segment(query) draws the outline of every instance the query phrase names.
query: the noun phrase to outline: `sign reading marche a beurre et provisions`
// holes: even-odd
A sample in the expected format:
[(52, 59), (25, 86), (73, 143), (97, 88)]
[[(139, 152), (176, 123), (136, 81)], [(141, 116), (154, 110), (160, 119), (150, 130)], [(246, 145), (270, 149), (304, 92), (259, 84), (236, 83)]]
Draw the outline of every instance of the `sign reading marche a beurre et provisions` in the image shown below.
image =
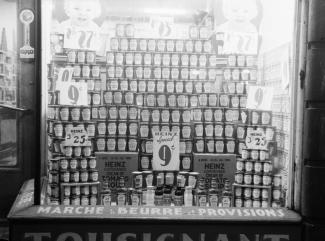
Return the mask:
[(267, 142), (265, 133), (261, 130), (255, 130), (248, 133), (246, 138), (245, 140), (246, 146), (248, 149), (263, 150), (267, 149)]
[(138, 157), (137, 153), (127, 152), (115, 152), (109, 153), (105, 152), (101, 153), (97, 152), (96, 155), (97, 161), (97, 165), (99, 172), (99, 180), (102, 184), (106, 180), (108, 183), (110, 188), (114, 189), (114, 188), (118, 187), (118, 181), (120, 177), (124, 177), (125, 183), (127, 187), (132, 187), (132, 173), (134, 170), (138, 170)]
[(203, 177), (210, 181), (212, 177), (216, 179), (218, 185), (218, 189), (222, 189), (226, 180), (229, 180), (231, 184), (234, 182), (236, 159), (236, 155), (232, 154), (193, 154), (194, 160), (193, 164), (193, 168), (195, 172), (199, 172), (201, 177)]
[(90, 146), (91, 144), (88, 140), (88, 134), (84, 127), (72, 127), (71, 129), (67, 130), (65, 141), (65, 145), (68, 146)]
[(153, 157), (152, 164), (153, 170), (160, 170), (158, 171), (165, 170), (179, 170), (180, 161), (179, 160), (179, 133), (177, 132), (155, 132), (153, 138)]

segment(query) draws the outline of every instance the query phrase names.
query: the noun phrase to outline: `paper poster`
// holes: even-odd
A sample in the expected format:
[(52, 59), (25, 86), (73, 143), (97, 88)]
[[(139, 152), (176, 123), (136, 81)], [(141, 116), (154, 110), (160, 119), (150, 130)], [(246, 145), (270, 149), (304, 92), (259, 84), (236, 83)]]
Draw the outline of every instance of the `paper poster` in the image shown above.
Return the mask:
[(87, 89), (88, 91), (87, 84), (87, 83), (66, 82), (62, 82), (60, 85), (60, 92), (59, 97), (60, 105), (68, 105), (87, 106), (88, 104), (88, 96)]
[(270, 111), (272, 110), (272, 105), (273, 95), (274, 89), (271, 87), (253, 86), (249, 86), (248, 92), (247, 103), (247, 109)]
[(155, 132), (153, 138), (153, 157), (152, 164), (153, 170), (170, 170), (168, 171), (175, 170), (179, 170), (180, 163), (179, 156), (179, 133), (177, 132)]

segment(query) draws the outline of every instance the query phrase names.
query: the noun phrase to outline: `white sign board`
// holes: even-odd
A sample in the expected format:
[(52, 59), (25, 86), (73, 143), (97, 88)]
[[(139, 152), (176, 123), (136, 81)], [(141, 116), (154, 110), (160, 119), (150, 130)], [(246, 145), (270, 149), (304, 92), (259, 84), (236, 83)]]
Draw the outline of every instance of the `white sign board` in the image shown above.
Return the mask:
[(236, 32), (225, 31), (224, 33), (222, 54), (257, 54), (258, 46), (258, 33)]
[(180, 161), (179, 158), (179, 132), (155, 132), (153, 138), (153, 157), (152, 164), (153, 170), (160, 171), (166, 170), (167, 171), (175, 171), (179, 170)]
[(258, 110), (271, 111), (272, 109), (273, 91), (274, 91), (272, 87), (253, 86), (249, 86), (248, 90), (247, 105), (247, 109), (253, 109)]
[(246, 138), (245, 141), (246, 145), (248, 149), (262, 150), (266, 150), (267, 148), (267, 142), (265, 133), (261, 130), (255, 130), (248, 133)]
[(95, 51), (98, 49), (99, 43), (98, 26), (93, 25), (92, 28), (80, 28), (73, 26), (65, 26), (64, 29), (64, 48), (73, 49), (91, 50)]
[(88, 135), (86, 130), (82, 127), (74, 127), (67, 131), (65, 141), (65, 145), (68, 146), (89, 146), (90, 144), (88, 140)]
[(61, 88), (61, 83), (64, 82), (71, 82), (72, 80), (72, 78), (74, 70), (73, 68), (60, 68), (58, 72), (57, 85), (58, 90), (62, 89)]
[(60, 85), (60, 94), (59, 98), (60, 102), (60, 105), (74, 105), (81, 106), (81, 105), (85, 106), (89, 105), (88, 104), (87, 83), (64, 82), (63, 81)]

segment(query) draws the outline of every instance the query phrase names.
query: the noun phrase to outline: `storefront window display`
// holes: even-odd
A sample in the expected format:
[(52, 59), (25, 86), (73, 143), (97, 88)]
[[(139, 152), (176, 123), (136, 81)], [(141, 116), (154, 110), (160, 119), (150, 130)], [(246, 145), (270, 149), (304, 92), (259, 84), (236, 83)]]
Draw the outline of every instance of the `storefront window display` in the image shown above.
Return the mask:
[(267, 2), (262, 0), (188, 1), (165, 1), (161, 4), (156, 1), (109, 1), (67, 0), (63, 1), (46, 1), (47, 16), (42, 20), (50, 26), (44, 34), (46, 54), (47, 74), (42, 80), (47, 83), (48, 96), (46, 108), (47, 142), (48, 159), (47, 174), (48, 183), (45, 202), (52, 205), (183, 206), (267, 208), (285, 207), (290, 188), (288, 177), (291, 171), (290, 151), (291, 100), (292, 36), (282, 36), (279, 41), (273, 42), (265, 32), (267, 28), (276, 35), (281, 33), (280, 27), (291, 34), (294, 11), (287, 15), (289, 26), (272, 26)]

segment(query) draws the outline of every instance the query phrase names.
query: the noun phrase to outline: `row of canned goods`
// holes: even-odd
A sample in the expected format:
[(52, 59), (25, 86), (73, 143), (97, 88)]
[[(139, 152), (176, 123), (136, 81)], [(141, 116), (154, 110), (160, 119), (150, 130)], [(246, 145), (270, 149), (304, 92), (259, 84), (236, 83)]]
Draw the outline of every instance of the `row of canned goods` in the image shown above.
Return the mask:
[[(195, 81), (163, 80), (156, 80), (152, 79), (144, 80), (114, 79), (108, 79), (106, 83), (107, 90), (114, 91), (121, 91), (142, 92), (146, 92), (166, 94), (174, 94), (172, 93), (182, 94), (186, 93), (189, 94), (214, 93), (218, 93), (220, 89), (216, 81)], [(245, 90), (244, 88), (245, 83), (239, 81), (237, 90), (238, 94), (244, 94)]]
[[(238, 184), (250, 185), (259, 186), (271, 186), (272, 182), (272, 178), (270, 174), (270, 172), (262, 174), (262, 173), (245, 172), (241, 171), (237, 171), (235, 175), (235, 183)], [(270, 163), (266, 162), (262, 165), (264, 170), (265, 163), (268, 163), (267, 165), (271, 164)]]
[(238, 158), (236, 164), (236, 170), (237, 172), (252, 173), (259, 173), (270, 174), (272, 171), (272, 166), (271, 162), (267, 161), (262, 161), (264, 162), (258, 161), (256, 161), (246, 160)]
[(258, 150), (248, 149), (244, 149), (241, 155), (242, 159), (246, 160), (251, 159), (254, 161), (259, 161), (257, 160), (264, 161), (268, 159), (269, 159), (269, 151), (267, 150)]
[(213, 81), (217, 79), (221, 79), (236, 81), (253, 81), (257, 80), (257, 71), (254, 69), (231, 69), (221, 70), (214, 67), (210, 68), (206, 68), (170, 67), (163, 67), (141, 66), (107, 66), (107, 78), (116, 78), (139, 79), (158, 79), (173, 80), (200, 80), (204, 81), (209, 80)]
[(247, 84), (244, 82), (228, 81), (226, 81), (222, 83), (222, 89), (221, 89), (223, 93), (230, 94), (243, 94), (247, 93)]
[(190, 54), (166, 53), (154, 53), (132, 52), (107, 52), (106, 59), (106, 65), (133, 65), (156, 66), (162, 66), (169, 67), (167, 66), (176, 67), (220, 67), (220, 65), (227, 66), (227, 59), (218, 57), (214, 54), (196, 54), (198, 53)]
[[(140, 153), (139, 158), (139, 170), (151, 170), (152, 168), (152, 154)], [(193, 159), (191, 154), (182, 154), (181, 152), (180, 157), (180, 170), (185, 171), (187, 171), (192, 170), (193, 162), (192, 164)]]
[(79, 183), (75, 185), (65, 185), (65, 183), (61, 186), (61, 188), (59, 184), (48, 184), (47, 189), (47, 195), (53, 198), (59, 198), (61, 193), (63, 197), (71, 197), (77, 195), (93, 195), (97, 196), (98, 194), (98, 184), (96, 183), (87, 183), (86, 185), (82, 183)]
[(49, 171), (68, 170), (68, 169), (72, 170), (83, 169), (83, 170), (90, 169), (95, 169), (97, 166), (97, 162), (95, 157), (84, 157), (76, 156), (72, 158), (62, 157), (51, 158), (48, 162), (48, 169)]
[(234, 202), (234, 206), (240, 208), (240, 207), (251, 208), (267, 208), (270, 206), (269, 201), (268, 199), (253, 198), (240, 198), (236, 197)]
[[(246, 108), (247, 102), (247, 95), (211, 94), (204, 93), (200, 94), (171, 94), (149, 93), (139, 93), (116, 91), (105, 91), (103, 94), (103, 105), (133, 105), (151, 107), (178, 107), (182, 108), (187, 107), (219, 107), (242, 108)], [(100, 100), (95, 102), (94, 100), (94, 96), (92, 96), (92, 105), (100, 105)], [(96, 98), (100, 98), (100, 93), (98, 93)]]
[(239, 149), (243, 148), (243, 145), (245, 145), (244, 141), (237, 140), (233, 138), (214, 138), (208, 137), (206, 138), (194, 138), (194, 142), (193, 151), (195, 153), (219, 153), (219, 154), (223, 153), (228, 154), (235, 154), (239, 153)]
[(242, 186), (238, 185), (234, 185), (234, 198), (243, 198), (248, 199), (252, 198), (255, 199), (270, 200), (271, 197), (270, 196), (271, 188), (259, 188)]
[(52, 197), (48, 197), (47, 200), (47, 204), (52, 205), (65, 205), (82, 206), (86, 206), (91, 205), (93, 206), (97, 204), (98, 202), (98, 195), (73, 195), (69, 197), (63, 197), (63, 200), (59, 201), (59, 198)]
[(141, 38), (143, 39), (133, 38), (110, 38), (110, 51), (125, 51), (158, 52), (175, 52), (184, 53), (182, 52), (191, 53), (204, 53), (202, 52), (208, 53), (212, 53), (212, 44), (211, 40), (184, 40), (178, 39), (180, 40), (168, 39), (169, 40), (161, 39), (147, 39)]
[(138, 188), (140, 187), (145, 188), (149, 186), (156, 186), (157, 177), (161, 175), (162, 182), (167, 185), (176, 186), (176, 181), (179, 176), (181, 180), (181, 187), (190, 186), (194, 189), (197, 185), (197, 181), (199, 176), (199, 172), (192, 172), (182, 171), (178, 172), (168, 171), (153, 171), (147, 170), (149, 171), (136, 171), (132, 172), (133, 180), (132, 179), (133, 186), (134, 188)]
[(60, 170), (60, 172), (56, 171), (49, 171), (48, 176), (48, 180), (49, 184), (68, 183), (83, 183), (94, 182), (98, 182), (98, 170), (96, 169), (69, 169), (65, 170)]
[(63, 138), (54, 138), (49, 135), (48, 138), (48, 145), (53, 152), (60, 155), (64, 155), (66, 157), (90, 157), (93, 153), (93, 148), (91, 144), (91, 142), (89, 146), (66, 146), (65, 143), (65, 139)]
[(123, 152), (127, 152), (125, 151), (133, 152), (137, 152), (139, 147), (138, 142), (138, 137), (134, 136), (101, 136), (103, 137), (98, 137), (93, 141), (95, 141), (96, 151), (101, 152), (106, 152), (104, 151), (111, 152), (116, 152), (114, 151)]
[(138, 120), (138, 107), (136, 106), (106, 106), (95, 106), (89, 107), (73, 106), (73, 107), (54, 105), (50, 105), (52, 106), (48, 106), (47, 116), (49, 120), (53, 120), (68, 121), (76, 122), (81, 121), (85, 122), (91, 121), (111, 119), (116, 120)]
[(86, 64), (80, 65), (81, 64), (77, 64), (73, 65), (66, 65), (65, 68), (73, 68), (73, 73), (72, 77), (75, 78), (81, 78), (85, 79), (92, 78), (98, 78), (100, 77), (101, 69), (100, 65), (90, 65)]
[(168, 122), (168, 120), (174, 123), (189, 123), (193, 121), (196, 122), (230, 122), (228, 123), (235, 122), (246, 123), (246, 119), (242, 118), (245, 113), (238, 109), (229, 109), (209, 107), (210, 108), (193, 108), (181, 109), (159, 108), (140, 108), (140, 122)]
[(66, 51), (68, 64), (69, 63), (89, 64), (93, 64), (96, 63), (96, 52), (94, 51), (88, 51), (72, 49), (67, 49)]

